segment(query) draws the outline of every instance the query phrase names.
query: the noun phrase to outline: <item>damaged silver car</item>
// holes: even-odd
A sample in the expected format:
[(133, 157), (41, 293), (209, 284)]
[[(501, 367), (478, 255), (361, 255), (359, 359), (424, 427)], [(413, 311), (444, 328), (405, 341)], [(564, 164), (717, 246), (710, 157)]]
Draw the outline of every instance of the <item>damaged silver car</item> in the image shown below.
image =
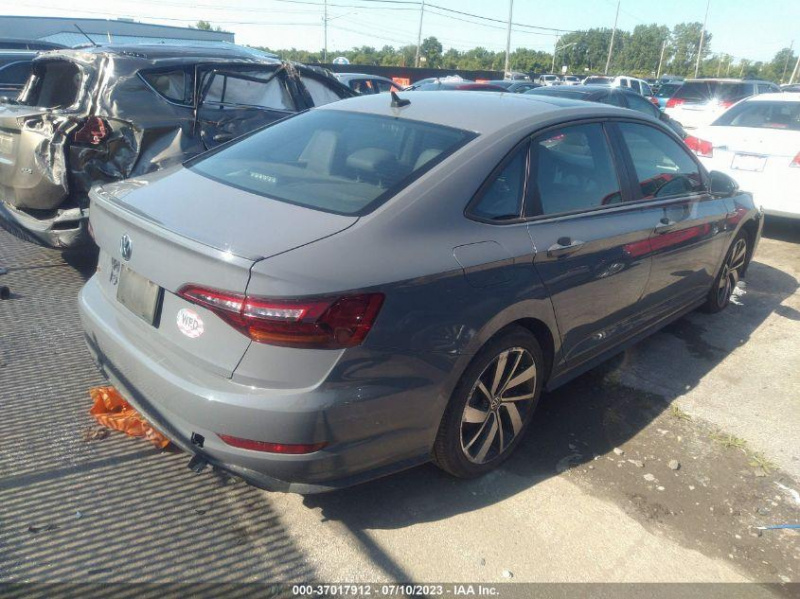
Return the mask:
[(221, 48), (137, 45), (92, 47), (42, 53), (34, 60), (31, 75), (17, 100), (0, 105), (0, 217), (15, 224), (40, 242), (54, 247), (69, 248), (88, 242), (88, 191), (93, 185), (138, 176), (178, 164), (195, 155), (290, 114), (355, 95), (352, 91), (321, 69), (273, 59), (241, 47)]

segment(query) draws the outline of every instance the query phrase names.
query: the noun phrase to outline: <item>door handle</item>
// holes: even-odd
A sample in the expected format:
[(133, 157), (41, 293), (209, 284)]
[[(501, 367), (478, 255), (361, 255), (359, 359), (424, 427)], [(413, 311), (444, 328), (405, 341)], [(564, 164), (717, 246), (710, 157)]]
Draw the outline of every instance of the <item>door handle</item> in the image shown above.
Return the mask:
[(655, 230), (656, 233), (661, 234), (667, 233), (675, 229), (678, 223), (665, 217), (658, 222), (660, 223), (656, 225)]
[(568, 237), (563, 237), (558, 239), (556, 243), (548, 248), (547, 253), (548, 257), (560, 257), (569, 255), (578, 251), (585, 245), (584, 241), (575, 240), (575, 241)]

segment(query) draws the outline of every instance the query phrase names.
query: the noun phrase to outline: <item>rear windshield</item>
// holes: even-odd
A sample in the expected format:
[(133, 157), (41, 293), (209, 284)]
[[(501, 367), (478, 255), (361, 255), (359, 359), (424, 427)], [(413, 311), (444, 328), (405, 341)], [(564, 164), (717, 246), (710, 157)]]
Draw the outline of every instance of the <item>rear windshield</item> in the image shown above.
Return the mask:
[(659, 98), (670, 98), (674, 94), (676, 90), (682, 86), (679, 84), (665, 84), (660, 87), (658, 91), (655, 95)]
[(779, 129), (800, 131), (800, 102), (791, 102), (749, 101), (735, 106), (725, 113), (712, 124), (722, 126)]
[(704, 81), (695, 81), (684, 83), (672, 97), (689, 102), (704, 102), (714, 99), (722, 101), (735, 101), (753, 94), (752, 84), (732, 82)]
[(278, 122), (218, 151), (191, 162), (189, 168), (208, 177), (244, 190), (297, 205), (339, 214), (352, 215), (367, 213), (395, 194), (422, 173), (473, 138), (475, 134), (466, 131), (420, 122), (334, 110), (309, 111)]
[(50, 61), (41, 61), (34, 63), (33, 71), (35, 76), (35, 80), (29, 92), (21, 103), (27, 105), (48, 108), (66, 108), (75, 104), (78, 99), (82, 78), (79, 68), (74, 63), (64, 60), (52, 60)]
[(607, 85), (611, 83), (614, 79), (607, 77), (589, 77), (584, 80), (584, 84), (590, 85), (591, 84)]

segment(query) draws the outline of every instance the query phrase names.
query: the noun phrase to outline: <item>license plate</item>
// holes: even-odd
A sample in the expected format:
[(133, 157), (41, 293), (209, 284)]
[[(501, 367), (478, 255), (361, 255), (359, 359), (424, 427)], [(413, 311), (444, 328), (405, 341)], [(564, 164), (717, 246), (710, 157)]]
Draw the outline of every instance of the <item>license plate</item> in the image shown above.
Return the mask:
[(731, 168), (739, 170), (760, 172), (763, 171), (766, 161), (766, 157), (764, 156), (745, 154), (735, 154), (731, 164)]
[(155, 325), (161, 293), (161, 287), (136, 273), (126, 266), (122, 266), (119, 275), (119, 282), (117, 288), (117, 300), (134, 314), (149, 324)]

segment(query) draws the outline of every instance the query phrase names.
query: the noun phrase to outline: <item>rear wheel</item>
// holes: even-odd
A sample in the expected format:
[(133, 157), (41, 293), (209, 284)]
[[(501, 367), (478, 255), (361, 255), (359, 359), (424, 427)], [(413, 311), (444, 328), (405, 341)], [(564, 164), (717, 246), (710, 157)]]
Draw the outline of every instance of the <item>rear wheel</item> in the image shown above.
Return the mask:
[(747, 264), (748, 248), (748, 238), (746, 233), (742, 231), (737, 236), (731, 245), (718, 275), (707, 297), (706, 302), (703, 307), (706, 312), (715, 313), (722, 311), (729, 305), (732, 294), (743, 275)]
[(511, 454), (518, 444), (531, 419), (539, 399), (542, 384), (544, 359), (540, 346), (533, 335), (521, 327), (514, 327), (488, 343), (475, 357), (461, 378), (443, 418), (434, 447), (433, 459), (439, 467), (456, 476), (466, 478), (478, 476), (497, 467)]

